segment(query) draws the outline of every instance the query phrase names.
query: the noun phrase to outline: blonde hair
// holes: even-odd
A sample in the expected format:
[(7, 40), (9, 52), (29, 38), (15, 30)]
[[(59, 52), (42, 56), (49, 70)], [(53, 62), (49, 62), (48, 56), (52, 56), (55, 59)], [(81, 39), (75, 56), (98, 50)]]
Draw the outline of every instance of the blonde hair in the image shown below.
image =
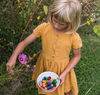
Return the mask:
[(52, 25), (52, 16), (53, 16), (58, 20), (64, 22), (68, 24), (68, 30), (71, 32), (77, 31), (78, 28), (80, 23), (80, 19), (81, 9), (81, 5), (79, 1), (77, 0), (55, 0), (51, 6), (50, 6), (47, 19), (50, 24)]

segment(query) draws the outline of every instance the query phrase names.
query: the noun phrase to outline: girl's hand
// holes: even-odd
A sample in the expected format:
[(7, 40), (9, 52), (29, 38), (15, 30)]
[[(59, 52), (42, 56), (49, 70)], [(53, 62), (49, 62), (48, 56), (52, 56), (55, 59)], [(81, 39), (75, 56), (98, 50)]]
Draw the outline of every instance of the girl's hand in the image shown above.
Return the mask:
[(66, 75), (63, 73), (56, 79), (60, 80), (60, 85), (65, 82)]
[(12, 72), (12, 70), (15, 66), (16, 60), (14, 59), (11, 60), (11, 59), (7, 62), (6, 67), (7, 72), (12, 73), (11, 70)]

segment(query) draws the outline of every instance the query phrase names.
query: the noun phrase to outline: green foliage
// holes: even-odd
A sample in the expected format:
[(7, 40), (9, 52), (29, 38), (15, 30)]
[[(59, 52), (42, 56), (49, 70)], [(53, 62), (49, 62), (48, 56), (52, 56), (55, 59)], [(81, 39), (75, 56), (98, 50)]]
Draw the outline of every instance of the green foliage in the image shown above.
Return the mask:
[[(43, 5), (41, 5), (39, 9), (39, 6), (37, 10), (36, 7), (38, 6), (39, 2), (39, 0), (32, 0), (34, 1), (28, 0), (23, 1), (21, 0), (16, 1), (12, 0), (8, 0), (10, 1), (1, 1), (0, 4), (0, 36), (1, 42), (3, 45), (5, 41), (6, 45), (8, 42), (14, 42), (15, 39), (17, 39), (17, 41), (15, 41), (15, 45), (16, 44), (18, 43), (20, 39), (17, 38), (21, 37), (22, 33), (25, 32), (27, 34), (28, 31), (32, 31), (30, 32), (32, 33), (33, 28), (43, 21), (45, 21), (44, 17), (46, 16), (43, 12)], [(34, 13), (34, 16), (32, 16), (32, 13), (36, 10), (38, 11)], [(29, 22), (27, 29), (25, 31), (26, 26), (28, 22)], [(37, 17), (41, 15), (41, 17), (37, 18)], [(40, 10), (41, 12), (41, 13), (39, 12)], [(30, 22), (28, 21), (30, 20)], [(42, 21), (39, 21), (40, 20)]]
[(45, 6), (45, 4), (43, 8), (44, 9), (46, 16), (48, 12), (48, 10), (47, 6)]
[(92, 18), (95, 18), (93, 19), (100, 17), (100, 13), (99, 15), (100, 11), (100, 3), (99, 5), (98, 0), (78, 0), (81, 2), (82, 8), (82, 16), (81, 14), (82, 19), (81, 22), (83, 23)]
[(34, 4), (36, 4), (36, 0), (34, 0)]
[(94, 32), (99, 36), (100, 36), (100, 25), (95, 25), (93, 28)]

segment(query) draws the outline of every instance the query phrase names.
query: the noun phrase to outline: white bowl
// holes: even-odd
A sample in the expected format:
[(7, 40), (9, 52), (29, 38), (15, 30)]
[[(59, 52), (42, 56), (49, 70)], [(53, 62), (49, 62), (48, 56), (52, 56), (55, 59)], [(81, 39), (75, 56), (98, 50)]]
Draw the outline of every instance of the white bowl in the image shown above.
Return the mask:
[[(37, 81), (37, 83), (40, 88), (45, 92), (49, 92), (47, 93), (52, 92), (58, 88), (60, 84), (60, 80), (57, 80), (58, 76), (56, 73), (49, 71), (47, 71), (42, 73), (38, 76)], [(50, 90), (46, 90), (40, 87), (39, 82), (45, 77), (49, 77), (50, 75), (52, 79), (56, 79), (57, 83), (57, 84), (55, 88)]]

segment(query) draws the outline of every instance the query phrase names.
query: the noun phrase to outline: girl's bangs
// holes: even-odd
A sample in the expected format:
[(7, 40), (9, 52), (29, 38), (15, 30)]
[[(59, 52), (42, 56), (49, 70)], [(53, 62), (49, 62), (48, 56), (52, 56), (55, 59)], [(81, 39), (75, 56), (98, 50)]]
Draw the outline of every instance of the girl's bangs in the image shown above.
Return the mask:
[(66, 13), (65, 11), (65, 13), (61, 11), (59, 12), (54, 12), (53, 15), (56, 19), (62, 22), (68, 23), (69, 21), (69, 23), (72, 22), (71, 17), (70, 19), (70, 15), (66, 14), (69, 12)]
[(66, 22), (66, 20), (64, 20), (64, 18), (59, 14), (53, 14), (54, 18), (55, 18), (60, 21), (63, 22), (67, 23)]

